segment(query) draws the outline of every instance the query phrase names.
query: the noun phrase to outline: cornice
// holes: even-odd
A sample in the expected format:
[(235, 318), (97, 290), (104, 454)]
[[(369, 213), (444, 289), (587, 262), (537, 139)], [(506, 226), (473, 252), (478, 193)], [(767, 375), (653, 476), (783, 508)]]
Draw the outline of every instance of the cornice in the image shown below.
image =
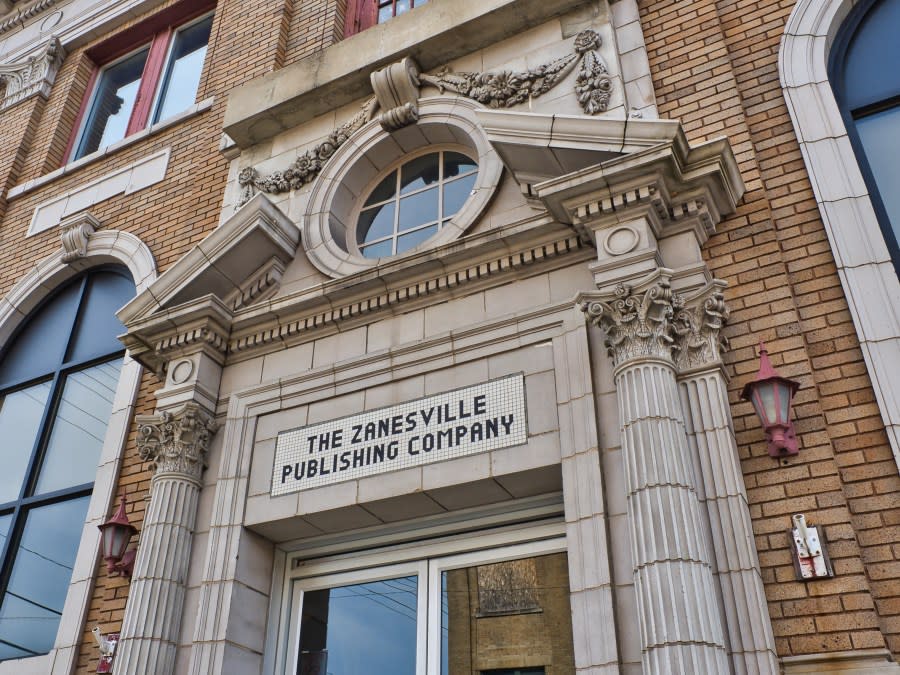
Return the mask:
[(12, 15), (0, 21), (0, 35), (20, 26), (24, 25), (24, 22), (42, 13), (48, 9), (56, 5), (61, 0), (35, 0), (34, 2), (28, 3), (21, 7), (15, 9)]
[(128, 323), (128, 334), (122, 337), (132, 356), (157, 372), (172, 358), (203, 350), (220, 363), (238, 362), (287, 345), (297, 344), (374, 320), (383, 315), (408, 311), (424, 304), (442, 302), (457, 294), (474, 292), (482, 287), (502, 283), (508, 278), (524, 276), (591, 259), (595, 253), (573, 231), (558, 226), (549, 232), (529, 232), (504, 240), (499, 239), (477, 254), (458, 246), (430, 252), (428, 260), (413, 268), (371, 271), (325, 284), (316, 289), (274, 299), (236, 310), (215, 296), (209, 295)]

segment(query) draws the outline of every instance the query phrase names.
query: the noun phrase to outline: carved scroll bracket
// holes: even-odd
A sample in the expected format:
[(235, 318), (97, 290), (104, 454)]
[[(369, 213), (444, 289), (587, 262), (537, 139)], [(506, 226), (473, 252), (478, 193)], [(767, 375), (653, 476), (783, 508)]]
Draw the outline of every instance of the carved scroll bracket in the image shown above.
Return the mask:
[(150, 462), (156, 475), (167, 473), (180, 474), (184, 477), (199, 481), (206, 464), (206, 458), (211, 438), (217, 427), (213, 418), (196, 403), (188, 402), (177, 412), (165, 411), (157, 415), (141, 416), (135, 417), (138, 425), (137, 448), (142, 461)]
[(39, 94), (45, 97), (49, 96), (51, 87), (65, 56), (65, 51), (57, 37), (51, 37), (47, 44), (41, 52), (22, 61), (8, 64), (0, 65), (0, 82), (6, 86), (0, 106), (0, 111), (20, 102), (33, 95)]
[(418, 122), (419, 70), (417, 65), (409, 56), (383, 69), (371, 73), (370, 79), (379, 107), (383, 111), (378, 118), (383, 130), (390, 132)]
[(102, 224), (89, 211), (83, 211), (63, 219), (60, 223), (60, 235), (63, 251), (62, 262), (69, 264), (85, 256), (89, 239)]

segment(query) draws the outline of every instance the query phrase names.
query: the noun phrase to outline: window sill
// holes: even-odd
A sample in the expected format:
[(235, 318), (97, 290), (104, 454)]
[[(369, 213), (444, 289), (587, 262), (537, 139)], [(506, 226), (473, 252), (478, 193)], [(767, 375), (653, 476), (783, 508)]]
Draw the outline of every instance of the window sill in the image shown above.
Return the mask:
[(370, 28), (286, 67), (256, 79), (236, 89), (230, 94), (223, 129), (240, 148), (247, 148), (315, 117), (358, 99), (371, 91), (370, 72), (411, 55), (423, 71), (428, 71), (459, 57), (518, 34), (545, 20), (583, 6), (583, 0), (431, 0), (428, 4)]
[(194, 117), (210, 109), (214, 102), (214, 97), (210, 97), (193, 105), (182, 112), (148, 127), (121, 140), (69, 163), (49, 173), (11, 188), (7, 195), (7, 200), (12, 201), (64, 176), (74, 173), (84, 167), (145, 139), (158, 134), (186, 120)]

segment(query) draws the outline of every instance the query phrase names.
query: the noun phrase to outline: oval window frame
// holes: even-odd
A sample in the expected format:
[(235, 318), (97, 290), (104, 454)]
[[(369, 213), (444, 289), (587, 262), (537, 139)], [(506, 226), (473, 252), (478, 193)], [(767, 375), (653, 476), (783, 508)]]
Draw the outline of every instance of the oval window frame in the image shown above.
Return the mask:
[[(439, 96), (419, 101), (419, 122), (391, 133), (383, 130), (376, 119), (367, 123), (336, 151), (316, 179), (300, 224), (302, 246), (311, 263), (326, 275), (337, 278), (369, 270), (389, 260), (394, 261), (454, 241), (464, 234), (481, 216), (497, 189), (504, 167), (480, 126), (474, 113), (482, 106), (466, 99)], [(461, 152), (477, 162), (478, 170), (471, 194), (459, 211), (434, 235), (413, 248), (398, 254), (376, 258), (366, 258), (360, 252), (356, 239), (357, 218), (363, 202), (375, 185), (394, 168), (418, 156), (445, 149)]]

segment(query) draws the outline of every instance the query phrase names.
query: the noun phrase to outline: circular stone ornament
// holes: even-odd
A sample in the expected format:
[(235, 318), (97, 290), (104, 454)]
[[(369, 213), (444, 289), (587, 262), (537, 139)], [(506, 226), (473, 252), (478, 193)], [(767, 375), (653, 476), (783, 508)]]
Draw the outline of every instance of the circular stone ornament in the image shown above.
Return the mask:
[(610, 256), (619, 256), (630, 252), (636, 248), (640, 239), (639, 233), (633, 228), (629, 226), (622, 226), (614, 229), (608, 233), (603, 242), (603, 248)]

